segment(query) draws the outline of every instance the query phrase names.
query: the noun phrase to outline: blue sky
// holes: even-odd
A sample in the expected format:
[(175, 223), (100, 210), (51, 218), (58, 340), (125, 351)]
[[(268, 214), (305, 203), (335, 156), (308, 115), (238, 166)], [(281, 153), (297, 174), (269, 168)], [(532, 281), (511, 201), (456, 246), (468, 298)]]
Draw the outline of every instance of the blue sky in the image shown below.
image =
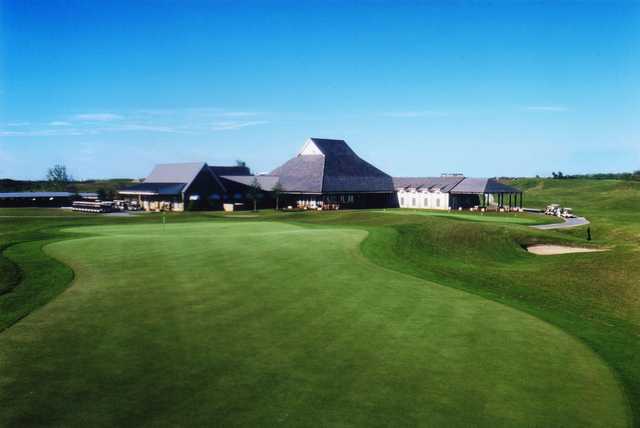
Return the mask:
[(372, 2), (348, 2), (80, 1), (38, 1), (0, 0), (0, 177), (42, 179), (48, 166), (63, 162), (77, 178), (144, 177), (154, 163), (203, 160), (213, 164), (228, 164), (242, 158), (257, 172), (269, 171), (293, 155), (308, 136), (346, 139), (361, 156), (393, 175), (422, 176), (458, 171), (473, 176), (549, 174), (559, 169), (567, 173), (640, 170), (640, 2)]

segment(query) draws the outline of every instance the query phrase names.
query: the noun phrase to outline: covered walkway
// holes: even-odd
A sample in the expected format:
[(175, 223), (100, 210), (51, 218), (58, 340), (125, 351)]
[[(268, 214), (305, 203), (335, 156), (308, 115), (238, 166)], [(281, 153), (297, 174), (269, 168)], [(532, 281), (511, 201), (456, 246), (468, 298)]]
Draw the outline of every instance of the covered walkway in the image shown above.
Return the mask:
[(466, 178), (450, 191), (451, 197), (450, 205), (452, 209), (467, 208), (472, 201), (477, 202), (473, 204), (486, 209), (504, 209), (508, 211), (517, 210), (521, 210), (523, 206), (523, 193), (520, 189), (501, 183), (496, 179), (492, 178)]

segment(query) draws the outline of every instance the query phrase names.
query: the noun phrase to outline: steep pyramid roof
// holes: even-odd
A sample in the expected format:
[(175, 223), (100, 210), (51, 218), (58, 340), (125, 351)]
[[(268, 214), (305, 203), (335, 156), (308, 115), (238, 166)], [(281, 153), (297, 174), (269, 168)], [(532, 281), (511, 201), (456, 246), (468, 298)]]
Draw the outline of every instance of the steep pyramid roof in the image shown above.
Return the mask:
[(280, 181), (285, 191), (309, 193), (353, 192), (394, 192), (393, 179), (388, 175), (359, 157), (347, 144), (344, 140), (310, 138), (305, 144), (296, 157), (291, 159), (270, 174), (280, 176)]

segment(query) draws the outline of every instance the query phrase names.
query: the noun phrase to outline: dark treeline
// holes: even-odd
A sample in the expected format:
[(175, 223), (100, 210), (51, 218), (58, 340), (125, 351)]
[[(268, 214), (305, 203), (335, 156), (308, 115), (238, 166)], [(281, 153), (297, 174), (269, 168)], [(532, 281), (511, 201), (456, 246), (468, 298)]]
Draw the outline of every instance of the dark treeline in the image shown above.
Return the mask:
[(57, 164), (46, 170), (46, 180), (22, 180), (0, 179), (0, 193), (5, 192), (68, 192), (72, 193), (87, 192), (96, 192), (101, 199), (112, 198), (116, 196), (116, 191), (132, 183), (131, 179), (84, 180), (77, 180), (67, 171), (67, 167), (62, 164)]
[[(640, 170), (632, 172), (612, 173), (602, 173), (580, 174), (565, 174), (560, 171), (556, 172), (554, 171), (551, 176), (543, 177), (537, 174), (534, 178), (540, 179), (544, 178), (551, 179), (612, 179), (630, 181), (640, 181)], [(514, 177), (502, 176), (497, 178), (500, 180), (510, 181), (509, 180), (532, 178), (530, 177)]]
[(562, 171), (552, 172), (552, 177), (550, 178), (557, 179), (610, 179), (627, 180), (631, 180), (640, 181), (640, 170), (637, 170), (633, 172), (613, 173), (603, 173), (581, 174), (563, 174)]
[(63, 183), (46, 180), (22, 180), (0, 179), (0, 192), (22, 192), (45, 191), (87, 192), (105, 192), (109, 194), (130, 184), (134, 181), (129, 179), (90, 180), (72, 181)]

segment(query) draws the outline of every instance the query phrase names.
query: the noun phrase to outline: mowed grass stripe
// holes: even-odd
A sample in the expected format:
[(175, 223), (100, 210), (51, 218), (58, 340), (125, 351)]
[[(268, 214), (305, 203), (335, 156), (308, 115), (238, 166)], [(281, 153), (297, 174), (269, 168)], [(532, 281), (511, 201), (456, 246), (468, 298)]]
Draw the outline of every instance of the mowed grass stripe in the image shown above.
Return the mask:
[(0, 425), (204, 425), (375, 426), (426, 425), (449, 426), (625, 426), (628, 422), (624, 398), (608, 368), (581, 343), (555, 328), (528, 315), (475, 296), (378, 267), (365, 259), (358, 248), (366, 232), (341, 228), (308, 228), (277, 223), (214, 223), (91, 227), (74, 230), (100, 235), (51, 244), (45, 250), (71, 266), (76, 273), (75, 284), (54, 301), (0, 335), (0, 401), (9, 404), (0, 409)]

